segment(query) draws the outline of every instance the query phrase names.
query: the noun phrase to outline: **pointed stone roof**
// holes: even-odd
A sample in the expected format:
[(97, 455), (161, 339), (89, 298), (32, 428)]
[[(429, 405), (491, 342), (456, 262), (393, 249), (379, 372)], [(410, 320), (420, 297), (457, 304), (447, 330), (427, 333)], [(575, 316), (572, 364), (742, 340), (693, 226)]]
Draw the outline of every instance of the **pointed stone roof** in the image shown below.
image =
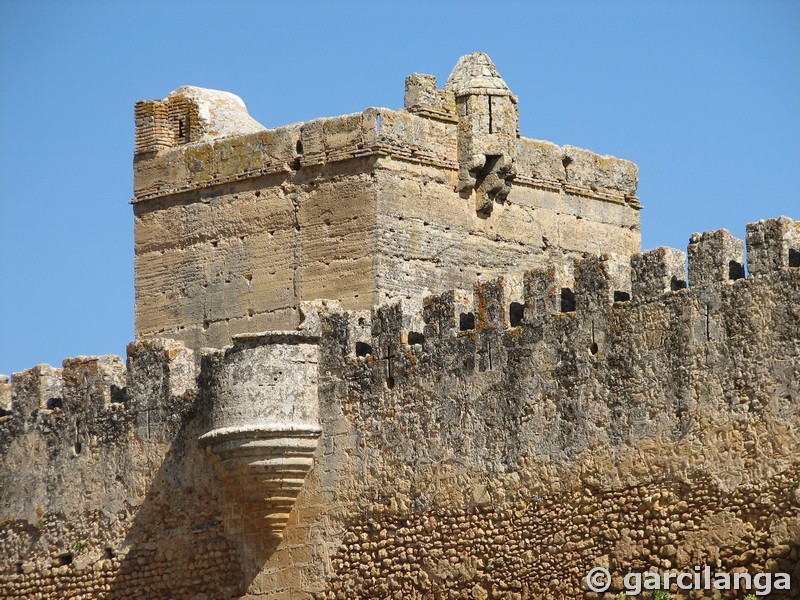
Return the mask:
[(470, 94), (513, 95), (505, 82), (500, 76), (492, 60), (485, 53), (478, 52), (460, 57), (448, 79), (445, 88), (454, 92), (456, 97)]

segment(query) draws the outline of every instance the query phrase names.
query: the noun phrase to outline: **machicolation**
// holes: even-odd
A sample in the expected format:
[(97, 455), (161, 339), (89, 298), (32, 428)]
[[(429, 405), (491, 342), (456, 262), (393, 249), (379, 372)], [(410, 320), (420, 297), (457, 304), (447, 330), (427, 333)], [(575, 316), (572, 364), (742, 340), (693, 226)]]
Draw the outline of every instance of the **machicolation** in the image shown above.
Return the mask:
[[(411, 74), (406, 80), (404, 109), (369, 108), (360, 113), (267, 129), (252, 119), (238, 96), (183, 86), (164, 99), (137, 103), (134, 178), (136, 334), (124, 360), (113, 355), (67, 358), (60, 369), (43, 364), (0, 380), (0, 598), (290, 599), (619, 598), (626, 573), (680, 573), (707, 566), (715, 572), (771, 575), (770, 598), (800, 598), (800, 221), (782, 217), (749, 224), (745, 241), (723, 230), (692, 234), (686, 252), (667, 247), (641, 253), (637, 169), (632, 162), (519, 136), (517, 101), (485, 54), (463, 56), (441, 89), (432, 75)], [(612, 579), (605, 594), (588, 590), (586, 576), (595, 566), (607, 569)], [(675, 598), (745, 597), (708, 591), (672, 588)]]

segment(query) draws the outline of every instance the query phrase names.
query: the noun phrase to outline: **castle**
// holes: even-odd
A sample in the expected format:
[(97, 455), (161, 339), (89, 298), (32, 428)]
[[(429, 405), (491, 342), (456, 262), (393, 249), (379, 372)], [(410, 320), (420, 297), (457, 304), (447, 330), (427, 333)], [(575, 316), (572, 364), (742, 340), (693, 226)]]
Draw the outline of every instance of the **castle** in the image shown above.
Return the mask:
[[(792, 589), (771, 589), (771, 598), (800, 598), (800, 222), (785, 217), (748, 224), (746, 242), (723, 230), (692, 235), (687, 252), (664, 247), (641, 253), (636, 166), (631, 162), (519, 136), (517, 100), (485, 54), (462, 56), (442, 89), (433, 76), (413, 74), (406, 79), (404, 110), (370, 108), (356, 114), (267, 129), (251, 118), (240, 98), (225, 92), (183, 86), (162, 100), (137, 102), (134, 171), (136, 334), (125, 361), (116, 356), (70, 357), (57, 369), (44, 364), (0, 380), (0, 598), (190, 598), (194, 599), (395, 598), (618, 598), (626, 573), (685, 571), (698, 564), (729, 573), (784, 573)], [(612, 575), (606, 592), (588, 590), (586, 575), (598, 566)], [(679, 597), (712, 598), (708, 590), (676, 591)]]

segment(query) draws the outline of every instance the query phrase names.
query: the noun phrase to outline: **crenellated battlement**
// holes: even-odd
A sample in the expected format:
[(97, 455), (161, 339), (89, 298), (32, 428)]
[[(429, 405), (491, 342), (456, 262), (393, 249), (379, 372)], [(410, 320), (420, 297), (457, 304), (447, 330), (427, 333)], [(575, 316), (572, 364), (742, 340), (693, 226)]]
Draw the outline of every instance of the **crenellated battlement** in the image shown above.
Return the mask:
[[(553, 266), (476, 282), (472, 289), (455, 289), (432, 295), (403, 296), (383, 302), (367, 311), (344, 310), (337, 301), (324, 300), (302, 303), (300, 329), (314, 336), (322, 335), (322, 322), (334, 315), (346, 315), (347, 333), (343, 356), (358, 357), (378, 356), (387, 346), (432, 344), (438, 339), (459, 336), (473, 336), (484, 331), (512, 331), (531, 326), (540, 327), (544, 321), (626, 314), (636, 312), (636, 307), (657, 302), (663, 305), (681, 297), (683, 303), (692, 304), (702, 295), (706, 305), (708, 293), (728, 295), (728, 285), (744, 280), (732, 293), (747, 296), (751, 281), (774, 281), (777, 287), (800, 278), (800, 222), (784, 217), (747, 224), (747, 273), (744, 258), (745, 243), (724, 229), (691, 235), (687, 253), (665, 246), (632, 256), (629, 261), (618, 255), (588, 256), (576, 259), (572, 265)], [(95, 418), (109, 411), (128, 411), (136, 416), (136, 432), (146, 436), (162, 423), (163, 412), (173, 402), (187, 401), (198, 393), (198, 380), (202, 375), (193, 351), (178, 341), (164, 339), (133, 341), (128, 348), (127, 365), (117, 356), (82, 356), (65, 359), (61, 369), (42, 364), (0, 380), (0, 418), (7, 428), (20, 419), (30, 424), (43, 419), (82, 414)], [(254, 336), (248, 334), (237, 337), (239, 346)], [(90, 428), (93, 420), (84, 422)]]
[(795, 221), (787, 217), (781, 217), (776, 219), (764, 220), (748, 224), (746, 229), (747, 263), (749, 274), (758, 275), (789, 267), (800, 267), (800, 221)]
[[(403, 297), (385, 302), (369, 311), (344, 311), (347, 315), (349, 344), (346, 353), (352, 356), (365, 356), (387, 344), (417, 345), (428, 339), (475, 334), (485, 330), (500, 331), (541, 324), (545, 321), (613, 313), (619, 316), (635, 311), (638, 306), (654, 303), (666, 304), (677, 300), (691, 305), (702, 295), (706, 304), (708, 294), (748, 296), (751, 280), (772, 277), (776, 286), (783, 286), (800, 276), (799, 265), (790, 264), (787, 257), (798, 244), (796, 234), (798, 223), (786, 217), (748, 224), (748, 274), (744, 273), (744, 244), (724, 229), (691, 235), (688, 253), (673, 248), (661, 247), (631, 257), (629, 262), (617, 255), (589, 256), (576, 260), (571, 268), (565, 266), (531, 270), (517, 276), (504, 276), (476, 283), (472, 289), (458, 289), (421, 297)], [(760, 231), (781, 232), (767, 244), (751, 245)], [(730, 291), (729, 285), (740, 280), (745, 280)], [(333, 313), (343, 312), (337, 304)], [(308, 308), (318, 313), (326, 310)]]
[(139, 340), (131, 343), (128, 348), (127, 365), (118, 355), (82, 356), (65, 359), (61, 369), (42, 364), (15, 374), (2, 385), (3, 412), (0, 418), (0, 448), (6, 450), (14, 438), (36, 430), (45, 436), (55, 455), (71, 451), (75, 456), (98, 444), (127, 444), (129, 435), (135, 434), (141, 439), (166, 441), (172, 438), (179, 427), (181, 419), (197, 396), (197, 371), (191, 350), (172, 340)]

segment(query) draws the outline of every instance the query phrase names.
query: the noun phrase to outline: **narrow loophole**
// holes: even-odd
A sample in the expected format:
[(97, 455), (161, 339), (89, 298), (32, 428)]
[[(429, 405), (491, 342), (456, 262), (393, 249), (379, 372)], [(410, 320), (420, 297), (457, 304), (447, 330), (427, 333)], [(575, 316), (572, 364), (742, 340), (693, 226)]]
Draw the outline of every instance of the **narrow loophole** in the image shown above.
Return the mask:
[(614, 291), (614, 302), (626, 302), (630, 300), (630, 294), (626, 292), (622, 291)]
[(736, 261), (729, 261), (729, 280), (736, 280), (741, 279), (745, 277), (744, 268), (742, 264)]
[(593, 342), (590, 346), (590, 352), (592, 355), (596, 355), (598, 353), (599, 349), (597, 343)]
[(414, 344), (420, 345), (424, 344), (425, 336), (418, 332), (414, 332), (412, 331), (408, 333), (408, 344), (411, 345), (416, 345)]
[(111, 404), (127, 404), (127, 389), (124, 387), (119, 387), (113, 384), (111, 387), (111, 399), (110, 397)]
[(680, 279), (673, 275), (670, 282), (670, 287), (672, 291), (676, 291), (687, 288), (687, 284), (684, 279)]
[(82, 450), (82, 444), (80, 440), (80, 435), (81, 423), (78, 419), (75, 426), (75, 440), (73, 448), (76, 455), (80, 454)]
[(564, 174), (566, 179), (568, 176), (568, 168), (573, 161), (570, 157), (566, 156), (562, 159), (562, 165), (564, 169)]
[(393, 389), (395, 385), (395, 381), (393, 377), (392, 378), (391, 376), (386, 378), (385, 382), (387, 389)]
[(521, 325), (523, 321), (524, 315), (524, 305), (516, 302), (512, 302), (509, 307), (509, 319), (511, 327), (517, 327)]
[(303, 145), (302, 140), (297, 139), (299, 140), (296, 143), (296, 153), (299, 154), (303, 154)]
[(563, 287), (565, 288), (561, 288), (561, 313), (571, 312), (575, 312), (576, 308), (575, 296), (572, 290), (569, 288)]
[(474, 330), (475, 326), (475, 318), (474, 313), (471, 312), (467, 313), (461, 313), (459, 317), (459, 329), (462, 331), (470, 330)]
[(789, 249), (789, 267), (800, 267), (800, 251), (796, 249)]

